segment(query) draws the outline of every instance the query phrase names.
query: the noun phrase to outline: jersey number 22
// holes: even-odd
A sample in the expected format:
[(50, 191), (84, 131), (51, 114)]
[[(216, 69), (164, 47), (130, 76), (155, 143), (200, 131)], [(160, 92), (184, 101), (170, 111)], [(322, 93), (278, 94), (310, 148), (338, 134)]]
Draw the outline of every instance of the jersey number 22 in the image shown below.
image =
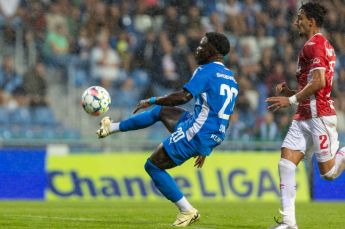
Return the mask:
[[(232, 87), (230, 89), (230, 86), (226, 84), (221, 84), (220, 87), (220, 95), (222, 96), (226, 96), (226, 98), (224, 103), (222, 107), (219, 111), (218, 113), (218, 117), (222, 119), (228, 120), (230, 115), (224, 113), (229, 104), (231, 104), (232, 99), (238, 95), (238, 91), (237, 89)], [(235, 102), (233, 103), (232, 108), (233, 110)]]

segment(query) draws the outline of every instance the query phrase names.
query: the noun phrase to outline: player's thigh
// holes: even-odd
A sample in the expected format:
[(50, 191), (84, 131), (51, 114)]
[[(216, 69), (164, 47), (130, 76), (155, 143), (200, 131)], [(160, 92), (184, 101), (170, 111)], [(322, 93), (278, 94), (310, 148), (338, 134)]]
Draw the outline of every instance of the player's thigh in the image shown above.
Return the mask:
[(165, 150), (162, 143), (157, 148), (149, 158), (150, 161), (159, 168), (162, 169), (168, 169), (173, 168), (177, 165), (174, 162), (169, 156)]
[(186, 110), (183, 109), (179, 107), (172, 107), (162, 106), (160, 113), (160, 119), (165, 126), (168, 130), (170, 133), (174, 132), (176, 126), (179, 122), (183, 115), (185, 115)]
[(312, 123), (310, 124), (312, 129), (311, 129), (313, 140), (313, 149), (316, 155), (316, 158), (318, 162), (321, 174), (326, 174), (334, 165), (335, 159), (335, 155), (339, 147), (338, 134), (336, 128), (337, 121), (336, 116), (327, 116), (325, 117), (316, 118), (309, 121)]
[(298, 121), (294, 120), (291, 125), (287, 134), (283, 142), (281, 149), (281, 157), (283, 158), (291, 161), (297, 165), (302, 159), (312, 144), (312, 140), (310, 135), (308, 133), (302, 121)]

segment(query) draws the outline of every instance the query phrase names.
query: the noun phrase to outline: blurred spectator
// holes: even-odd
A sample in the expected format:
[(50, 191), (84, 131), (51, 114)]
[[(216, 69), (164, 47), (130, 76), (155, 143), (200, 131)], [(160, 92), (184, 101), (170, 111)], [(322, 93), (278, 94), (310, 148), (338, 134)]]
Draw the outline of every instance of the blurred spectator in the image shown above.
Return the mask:
[(203, 27), (204, 27), (206, 32), (212, 32), (217, 31), (217, 28), (222, 27), (223, 27), (223, 23), (220, 21), (219, 14), (218, 12), (214, 12), (205, 20), (203, 20)]
[(110, 47), (109, 42), (109, 34), (107, 30), (103, 30), (98, 37), (97, 44), (91, 51), (91, 70), (93, 78), (100, 81), (101, 86), (108, 89), (112, 87), (113, 83), (120, 83), (121, 77), (119, 68), (120, 60), (118, 53)]
[(169, 42), (175, 43), (176, 41), (176, 36), (178, 32), (182, 32), (184, 28), (178, 17), (177, 10), (177, 8), (178, 7), (170, 5), (172, 6), (168, 6), (165, 10), (165, 15), (163, 25), (163, 31), (166, 31), (168, 38), (171, 41)]
[(153, 76), (156, 83), (154, 88), (156, 95), (163, 95), (175, 90), (185, 83), (190, 77), (191, 71), (189, 67), (188, 60), (189, 58), (186, 53), (188, 49), (185, 37), (180, 34), (176, 36), (176, 39), (179, 39), (179, 46), (175, 49), (173, 49), (173, 46), (166, 33), (162, 32), (159, 39), (162, 50), (161, 58), (158, 63), (157, 74), (154, 74)]
[(338, 73), (338, 77), (334, 80), (334, 89), (335, 95), (338, 100), (338, 106), (340, 110), (345, 111), (345, 68), (341, 68)]
[(225, 13), (228, 15), (232, 16), (236, 16), (240, 13), (241, 9), (241, 7), (240, 3), (236, 0), (227, 0), (227, 4), (225, 6)]
[(1, 35), (0, 33), (0, 38), (2, 35), (5, 42), (8, 45), (14, 45), (16, 29), (18, 29), (20, 25), (21, 21), (21, 19), (18, 13), (18, 9), (20, 2), (20, 0), (7, 1), (8, 0), (0, 0), (0, 28), (2, 31)]
[(177, 73), (179, 76), (179, 80), (178, 80), (176, 88), (182, 88), (185, 83), (189, 80), (194, 70), (196, 65), (194, 57), (195, 56), (191, 53), (187, 43), (187, 39), (185, 35), (181, 33), (180, 32), (177, 36), (177, 40), (176, 45), (173, 51), (173, 57), (175, 61), (177, 69)]
[(58, 3), (63, 3), (63, 1), (54, 1), (50, 3), (48, 7), (48, 13), (46, 14), (46, 18), (48, 34), (50, 32), (56, 31), (57, 27), (61, 27), (62, 29), (66, 29), (68, 28), (68, 24), (66, 14), (68, 12), (63, 12), (62, 9), (61, 5)]
[(243, 17), (244, 15), (244, 20), (246, 24), (246, 28), (247, 30), (245, 32), (246, 35), (254, 35), (256, 24), (257, 26), (256, 17), (257, 13), (261, 11), (261, 7), (259, 3), (253, 0), (245, 0), (243, 4), (242, 13)]
[(136, 13), (135, 11), (136, 15), (134, 17), (134, 26), (137, 32), (144, 33), (153, 26), (153, 18), (149, 15), (148, 14), (149, 6), (147, 2), (143, 1), (139, 1), (137, 2)]
[(268, 97), (276, 95), (275, 88), (276, 85), (280, 83), (285, 81), (284, 68), (283, 63), (279, 60), (275, 62), (273, 67), (273, 71), (270, 75), (269, 74), (265, 80), (266, 85), (268, 92)]
[(30, 1), (30, 4), (28, 4), (28, 10), (23, 11), (23, 21), (24, 25), (28, 31), (29, 32), (33, 33), (33, 37), (37, 46), (39, 50), (37, 51), (42, 52), (42, 44), (44, 43), (46, 26), (47, 22), (46, 21), (46, 15), (43, 8), (42, 3), (41, 3), (37, 1)]
[(232, 113), (231, 118), (229, 126), (228, 139), (231, 140), (235, 141), (242, 140), (249, 140), (250, 138), (250, 137), (246, 132), (246, 125), (239, 117), (240, 114), (239, 113), (236, 109), (233, 114)]
[(14, 67), (13, 58), (12, 56), (5, 56), (3, 59), (2, 65), (0, 68), (0, 104), (2, 105), (6, 105), (9, 101), (14, 90), (21, 85), (23, 81), (22, 76), (17, 73)]
[(149, 72), (154, 72), (154, 69), (156, 61), (158, 61), (158, 56), (157, 58), (158, 52), (157, 48), (158, 50), (156, 39), (156, 35), (154, 31), (149, 29), (146, 33), (145, 38), (138, 46), (134, 53), (133, 59), (132, 68), (138, 68), (145, 69)]
[(269, 91), (265, 83), (265, 80), (267, 76), (271, 73), (273, 67), (272, 64), (272, 48), (268, 47), (263, 49), (262, 54), (261, 60), (259, 62), (259, 69), (256, 80), (255, 81), (256, 89), (258, 93), (258, 111), (259, 117), (263, 117), (267, 110), (267, 104), (265, 101), (268, 96), (268, 91)]
[(107, 22), (106, 6), (104, 2), (98, 1), (95, 3), (91, 1), (88, 1), (86, 6), (87, 10), (85, 13), (85, 28), (87, 32), (87, 36), (91, 39), (92, 39), (92, 43), (96, 43), (97, 34), (106, 26)]
[(55, 27), (52, 31), (48, 30), (45, 41), (45, 45), (44, 49), (45, 57), (46, 62), (52, 67), (56, 68), (60, 68), (64, 69), (66, 67), (68, 63), (69, 47), (69, 43), (65, 27), (61, 24), (55, 24)]
[(18, 108), (26, 108), (29, 106), (30, 100), (25, 90), (22, 86), (18, 86), (20, 87), (15, 88), (12, 93), (12, 97), (7, 106), (10, 110), (15, 110)]
[(285, 137), (289, 129), (291, 121), (291, 116), (289, 114), (285, 113), (281, 114), (283, 115), (278, 116), (278, 126), (280, 138), (280, 140), (284, 140)]
[(23, 84), (23, 88), (29, 100), (29, 104), (31, 107), (42, 106), (47, 106), (48, 104), (47, 91), (46, 72), (44, 64), (41, 62), (37, 62), (35, 66), (27, 72), (24, 76)]
[(267, 112), (264, 119), (259, 125), (259, 140), (264, 141), (274, 141), (279, 140), (279, 136), (278, 127), (274, 120), (274, 116), (272, 112)]
[(116, 51), (118, 52), (120, 60), (121, 60), (120, 67), (123, 69), (128, 71), (130, 67), (131, 55), (130, 50), (129, 52), (130, 47), (129, 40), (130, 42), (129, 34), (125, 32), (121, 32), (119, 35), (116, 46)]
[[(121, 12), (120, 8), (118, 4), (111, 4), (107, 11), (107, 19), (105, 23), (105, 24), (107, 28), (110, 32), (110, 38), (112, 39), (116, 39), (118, 34), (121, 33), (122, 29), (121, 28)], [(100, 20), (102, 20), (101, 18)]]
[(258, 60), (259, 56), (256, 55), (257, 51), (257, 48), (255, 40), (251, 37), (247, 37), (246, 39), (242, 39), (241, 42), (241, 55), (239, 59), (239, 63), (243, 74), (244, 74), (249, 77), (252, 81), (253, 79), (259, 70)]
[(187, 22), (186, 23), (185, 28), (193, 27), (194, 26), (199, 27), (201, 26), (201, 22), (202, 18), (201, 19), (200, 9), (196, 6), (190, 6), (192, 7), (188, 8)]

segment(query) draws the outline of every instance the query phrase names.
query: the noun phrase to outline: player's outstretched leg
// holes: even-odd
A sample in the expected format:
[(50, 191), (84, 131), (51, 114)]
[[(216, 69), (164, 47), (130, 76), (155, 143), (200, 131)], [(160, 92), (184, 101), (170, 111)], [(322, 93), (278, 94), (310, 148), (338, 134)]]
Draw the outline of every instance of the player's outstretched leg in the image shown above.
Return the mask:
[[(166, 153), (161, 144), (160, 146), (150, 159), (148, 159), (145, 165), (145, 169), (152, 179), (155, 185), (165, 197), (174, 203), (178, 207), (180, 211), (175, 221), (172, 225), (178, 227), (185, 227), (191, 224), (199, 219), (200, 215), (197, 210), (193, 207), (183, 195), (179, 189), (175, 181), (165, 170), (176, 166), (169, 157)], [(159, 164), (159, 168), (156, 164)]]
[(140, 129), (145, 128), (152, 125), (158, 121), (160, 120), (160, 116), (161, 106), (154, 106), (153, 109), (145, 111), (141, 113), (134, 115), (131, 117), (127, 119), (120, 122), (112, 122), (112, 121), (109, 117), (105, 117), (101, 120), (100, 127), (97, 131), (96, 133), (100, 139), (110, 135), (111, 134), (119, 131), (123, 132), (127, 131)]

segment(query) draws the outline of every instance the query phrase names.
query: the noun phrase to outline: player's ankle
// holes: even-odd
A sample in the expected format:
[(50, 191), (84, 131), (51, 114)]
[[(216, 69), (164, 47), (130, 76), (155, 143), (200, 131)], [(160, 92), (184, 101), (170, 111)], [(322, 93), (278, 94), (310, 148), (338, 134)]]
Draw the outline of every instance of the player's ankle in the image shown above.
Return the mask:
[(121, 123), (117, 122), (112, 122), (114, 123), (110, 123), (109, 130), (110, 128), (110, 134), (115, 133), (120, 131), (119, 124)]
[(288, 212), (286, 216), (285, 214), (283, 217), (283, 222), (288, 225), (291, 226), (297, 225), (296, 224), (296, 220), (293, 212)]

